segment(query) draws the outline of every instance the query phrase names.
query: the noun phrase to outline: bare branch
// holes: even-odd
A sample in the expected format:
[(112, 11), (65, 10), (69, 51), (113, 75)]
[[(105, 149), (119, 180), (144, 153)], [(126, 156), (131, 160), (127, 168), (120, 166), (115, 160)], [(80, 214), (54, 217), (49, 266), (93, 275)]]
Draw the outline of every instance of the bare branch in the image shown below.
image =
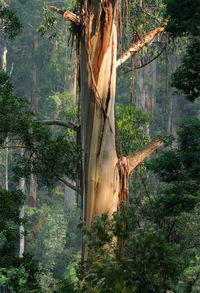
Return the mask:
[[(149, 61), (142, 65), (141, 66), (135, 67), (135, 71), (136, 70), (140, 69), (146, 66), (151, 63), (156, 59), (166, 50), (166, 45), (158, 54)], [(125, 74), (126, 74), (132, 71), (132, 69), (130, 69), (125, 72), (122, 73)]]
[(129, 172), (128, 170), (129, 176), (137, 166), (143, 162), (146, 157), (147, 157), (157, 149), (163, 145), (163, 140), (162, 142), (159, 138), (155, 138), (149, 143), (135, 152), (128, 156), (126, 158), (128, 165)]
[(62, 15), (63, 15), (63, 17), (77, 24), (78, 26), (80, 23), (80, 18), (75, 14), (69, 11), (70, 10), (63, 11), (58, 8), (54, 7), (55, 6), (50, 6), (51, 9)]
[(59, 120), (42, 120), (37, 122), (40, 122), (46, 125), (54, 125), (61, 126), (72, 129), (72, 130), (77, 131), (79, 130), (79, 126), (78, 126), (71, 122), (67, 122)]
[(75, 191), (79, 193), (80, 193), (80, 190), (74, 185), (70, 183), (66, 180), (64, 178), (60, 178), (60, 181)]
[(150, 33), (147, 35), (145, 35), (143, 39), (138, 41), (131, 46), (128, 50), (128, 51), (123, 54), (117, 61), (116, 66), (117, 67), (121, 65), (131, 57), (131, 56), (139, 51), (145, 46), (151, 43), (155, 37), (155, 36), (159, 34), (159, 33), (164, 31), (166, 24), (167, 26), (168, 19), (159, 27), (158, 27)]

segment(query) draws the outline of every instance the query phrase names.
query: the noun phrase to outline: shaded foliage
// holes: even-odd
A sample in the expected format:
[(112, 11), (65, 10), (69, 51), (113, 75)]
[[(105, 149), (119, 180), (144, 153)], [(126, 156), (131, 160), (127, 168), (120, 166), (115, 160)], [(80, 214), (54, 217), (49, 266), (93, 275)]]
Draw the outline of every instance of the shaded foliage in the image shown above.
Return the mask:
[(0, 21), (1, 19), (0, 26), (0, 31), (1, 33), (4, 37), (5, 38), (13, 39), (14, 38), (20, 33), (22, 29), (22, 25), (18, 17), (15, 12), (4, 5), (2, 4), (4, 3), (0, 3)]
[[(166, 288), (169, 288), (169, 282), (177, 279), (185, 266), (185, 262), (181, 257), (181, 249), (177, 245), (166, 242), (165, 233), (155, 225), (149, 222), (140, 227), (137, 224), (137, 217), (134, 209), (132, 205), (126, 206), (122, 204), (120, 207), (120, 211), (113, 215), (113, 219), (109, 220), (106, 214), (99, 218), (95, 218), (91, 231), (87, 232), (89, 241), (88, 243), (92, 257), (81, 265), (79, 269), (79, 277), (82, 281), (80, 284), (80, 292), (146, 292), (165, 292)], [(125, 243), (122, 255), (119, 243)], [(119, 240), (116, 243), (115, 237)]]
[(25, 196), (20, 190), (8, 191), (0, 189), (0, 260), (1, 258), (0, 267), (0, 286), (7, 287), (17, 293), (24, 292), (30, 292), (32, 289), (34, 293), (40, 291), (39, 278), (40, 271), (37, 263), (32, 256), (28, 254), (24, 254), (23, 258), (19, 258), (18, 254), (19, 230), (19, 225), (24, 223), (25, 221), (19, 217), (19, 213), (20, 207), (24, 204)]

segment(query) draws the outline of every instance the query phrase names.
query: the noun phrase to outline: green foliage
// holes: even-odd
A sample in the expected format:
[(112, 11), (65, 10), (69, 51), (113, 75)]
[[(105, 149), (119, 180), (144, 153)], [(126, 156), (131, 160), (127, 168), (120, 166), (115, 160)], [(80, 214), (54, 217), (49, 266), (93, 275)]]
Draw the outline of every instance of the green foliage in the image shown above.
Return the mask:
[(193, 35), (199, 36), (200, 32), (199, 28), (200, 26), (200, 21), (199, 17), (200, 11), (200, 1), (198, 0), (163, 0), (166, 5), (167, 15), (171, 16), (170, 17), (167, 27), (167, 31), (171, 33), (174, 36), (181, 36), (185, 33), (189, 33)]
[(182, 91), (187, 99), (193, 102), (194, 100), (200, 96), (200, 85), (199, 87), (200, 81), (199, 73), (200, 57), (200, 42), (199, 37), (193, 37), (190, 41), (189, 45), (188, 45), (186, 53), (182, 56), (181, 64), (172, 76), (172, 86), (173, 86)]
[(19, 225), (25, 223), (25, 221), (19, 217), (19, 213), (20, 207), (24, 204), (25, 196), (20, 190), (8, 191), (0, 189), (0, 260), (1, 258), (0, 267), (0, 286), (7, 287), (17, 293), (24, 292), (30, 292), (32, 289), (34, 293), (40, 291), (39, 280), (39, 272), (38, 263), (28, 254), (24, 254), (23, 258), (19, 258), (17, 252), (18, 248), (19, 236)]
[[(78, 121), (75, 121), (77, 112), (77, 107), (75, 107), (75, 94), (70, 92), (64, 91), (66, 92), (56, 92), (49, 96), (45, 109), (50, 115), (52, 119), (60, 119), (78, 123)], [(57, 60), (54, 61), (57, 62)]]
[(148, 135), (146, 135), (144, 130), (148, 127), (149, 119), (150, 121), (149, 115), (145, 114), (141, 110), (134, 107), (130, 105), (123, 107), (117, 107), (116, 109), (118, 126), (119, 130), (119, 136), (123, 155), (125, 156), (135, 151), (140, 147), (144, 146), (148, 141), (149, 143), (149, 139)]
[(200, 43), (199, 39), (200, 33), (200, 20), (199, 16), (200, 12), (200, 0), (185, 0), (183, 1), (165, 0), (167, 13), (170, 17), (166, 30), (174, 37), (179, 36), (188, 36), (187, 46), (186, 53), (182, 56), (181, 64), (172, 76), (172, 85), (178, 89), (182, 91), (188, 100), (193, 101), (200, 96), (199, 80), (200, 81), (199, 75), (200, 57), (200, 53), (199, 49)]
[[(96, 218), (90, 232), (87, 232), (90, 259), (79, 266), (79, 276), (82, 281), (80, 284), (80, 292), (159, 292), (165, 292), (166, 288), (169, 288), (169, 281), (177, 279), (185, 266), (184, 261), (181, 257), (181, 249), (176, 245), (166, 242), (165, 233), (153, 224), (147, 223), (140, 227), (136, 224), (138, 220), (134, 210), (133, 206), (120, 205), (120, 211), (113, 216), (113, 219), (109, 220), (106, 214), (99, 218)], [(120, 252), (120, 243), (125, 243), (122, 255)]]
[(43, 292), (50, 292), (64, 286), (61, 280), (70, 279), (75, 282), (75, 278), (74, 267), (77, 261), (80, 257), (81, 232), (77, 227), (80, 217), (80, 211), (76, 206), (69, 211), (64, 204), (63, 191), (57, 187), (52, 193), (52, 197), (50, 198), (45, 195), (44, 191), (39, 193), (37, 202), (38, 204), (37, 209), (26, 206), (26, 211), (28, 223), (27, 225), (29, 233), (26, 237), (26, 249), (34, 254), (34, 256), (39, 262), (43, 270), (40, 282)]
[(4, 1), (2, 2), (1, 0), (0, 7), (0, 28), (2, 35), (4, 35), (5, 38), (13, 39), (14, 38), (21, 32), (22, 28), (21, 22), (20, 22), (18, 17), (15, 12), (10, 9), (5, 5)]
[(6, 265), (10, 266), (15, 258), (16, 257), (17, 239), (19, 239), (19, 235), (18, 229), (19, 225), (24, 221), (19, 218), (19, 209), (23, 204), (25, 197), (23, 193), (19, 190), (13, 191), (7, 191), (0, 188), (0, 234), (1, 238), (0, 247), (0, 252), (1, 264), (2, 266)]
[(12, 138), (12, 142), (18, 145), (21, 144), (26, 151), (23, 156), (16, 154), (15, 165), (13, 168), (14, 178), (17, 182), (21, 177), (30, 175), (31, 173), (35, 173), (41, 176), (41, 178), (46, 184), (53, 185), (61, 178), (66, 175), (70, 178), (75, 179), (76, 175), (77, 159), (80, 153), (76, 146), (76, 142), (74, 136), (68, 131), (63, 134), (59, 132), (57, 136), (53, 136), (48, 126), (44, 126), (41, 122), (35, 120), (35, 115), (29, 110), (30, 106), (26, 99), (17, 97), (13, 92), (13, 88), (7, 74), (2, 72), (0, 75), (0, 112), (1, 114), (0, 119), (1, 143), (3, 144), (5, 139), (8, 135)]
[(198, 119), (190, 120), (188, 119), (181, 123), (178, 133), (178, 146), (165, 151), (157, 158), (151, 161), (150, 168), (156, 172), (162, 181), (166, 183), (163, 190), (163, 194), (155, 199), (156, 213), (158, 218), (163, 216), (178, 215), (184, 211), (188, 212), (194, 209), (194, 208), (200, 199), (200, 191), (199, 187), (200, 171), (199, 167), (200, 163), (199, 159), (200, 145), (200, 122)]
[(22, 136), (26, 149), (30, 151), (27, 157), (26, 153), (23, 157), (20, 156), (16, 157), (15, 167), (14, 165), (13, 170), (15, 176), (14, 178), (16, 181), (23, 176), (27, 176), (32, 173), (40, 175), (42, 181), (48, 185), (53, 185), (62, 178), (67, 175), (69, 178), (74, 179), (76, 178), (76, 168), (77, 160), (79, 153), (77, 150), (75, 142), (72, 140), (68, 134), (64, 135), (59, 134), (56, 138), (52, 137), (51, 132), (45, 127), (37, 122), (32, 124), (31, 131), (26, 133)]
[(29, 107), (28, 102), (26, 99), (17, 97), (14, 93), (13, 91), (13, 87), (10, 81), (8, 74), (2, 71), (0, 73), (0, 114), (1, 112), (0, 119), (0, 125), (1, 139), (2, 137), (1, 143), (3, 143), (4, 139), (8, 134), (10, 132), (12, 132), (20, 138), (20, 134), (23, 130), (23, 125), (28, 125), (30, 122), (30, 117), (32, 117), (32, 113), (29, 111)]
[[(52, 11), (50, 9), (46, 4), (43, 8), (43, 19), (38, 29), (37, 30), (42, 36), (46, 35), (44, 34), (52, 30), (54, 30), (57, 24), (58, 17), (57, 14), (52, 15)], [(56, 32), (53, 32), (49, 38), (51, 39), (51, 38), (56, 36)]]

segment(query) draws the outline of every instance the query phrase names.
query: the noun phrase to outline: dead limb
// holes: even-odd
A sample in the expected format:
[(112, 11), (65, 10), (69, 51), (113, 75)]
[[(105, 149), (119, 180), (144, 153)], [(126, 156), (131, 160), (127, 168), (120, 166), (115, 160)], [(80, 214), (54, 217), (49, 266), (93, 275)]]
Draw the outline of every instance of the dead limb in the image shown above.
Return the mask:
[(50, 6), (51, 9), (62, 15), (63, 15), (64, 19), (65, 17), (66, 19), (71, 21), (78, 25), (80, 24), (80, 19), (77, 15), (73, 13), (68, 10), (64, 11), (60, 10), (60, 9), (53, 6)]
[(146, 157), (147, 157), (157, 149), (163, 145), (163, 141), (158, 138), (155, 138), (149, 143), (143, 147), (136, 151), (130, 155), (126, 157), (128, 168), (128, 175), (130, 175), (137, 166), (143, 162)]
[(40, 122), (46, 125), (53, 125), (62, 126), (68, 128), (69, 128), (75, 131), (79, 131), (79, 126), (78, 126), (71, 122), (67, 122), (59, 120), (42, 120), (37, 122)]
[(69, 182), (65, 179), (64, 178), (60, 178), (60, 181), (70, 188), (79, 193), (80, 193), (80, 190), (74, 185)]
[(128, 50), (128, 51), (123, 54), (117, 61), (116, 66), (117, 67), (121, 65), (131, 57), (131, 56), (139, 51), (145, 46), (151, 43), (156, 36), (157, 35), (161, 32), (163, 32), (167, 24), (168, 20), (169, 19), (165, 20), (163, 24), (159, 27), (158, 27), (150, 33), (149, 34), (144, 36), (143, 39), (140, 40), (132, 44), (132, 45)]

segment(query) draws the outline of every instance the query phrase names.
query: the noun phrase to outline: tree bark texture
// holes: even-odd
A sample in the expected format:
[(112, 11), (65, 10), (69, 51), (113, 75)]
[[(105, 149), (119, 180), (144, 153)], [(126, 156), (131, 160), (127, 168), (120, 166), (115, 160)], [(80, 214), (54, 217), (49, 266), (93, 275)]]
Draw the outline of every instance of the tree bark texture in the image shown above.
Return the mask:
[(30, 185), (29, 200), (29, 205), (32, 207), (36, 208), (37, 204), (37, 176), (34, 174), (30, 174)]
[(85, 12), (85, 19), (83, 15), (84, 30), (81, 33), (79, 46), (80, 60), (80, 82), (81, 114), (82, 119), (81, 124), (81, 135), (82, 147), (84, 151), (83, 158), (82, 186), (83, 198), (83, 216), (87, 227), (89, 228), (94, 217), (107, 211), (111, 216), (117, 209), (118, 196), (119, 190), (118, 181), (118, 171), (116, 167), (118, 159), (115, 148), (115, 132), (114, 113), (116, 74), (117, 31), (116, 20), (117, 16), (116, 5), (116, 1), (90, 1)]

